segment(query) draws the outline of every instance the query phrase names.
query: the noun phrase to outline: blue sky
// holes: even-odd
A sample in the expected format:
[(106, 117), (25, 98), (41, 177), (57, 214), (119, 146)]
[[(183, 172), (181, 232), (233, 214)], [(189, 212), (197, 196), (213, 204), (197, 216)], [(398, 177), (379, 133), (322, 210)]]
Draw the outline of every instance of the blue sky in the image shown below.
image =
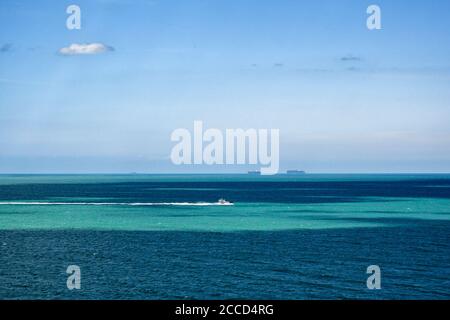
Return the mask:
[[(209, 128), (280, 128), (280, 160), (282, 169), (302, 169), (312, 172), (450, 172), (450, 1), (398, 1), (326, 0), (313, 1), (195, 0), (159, 0), (22, 1), (2, 0), (0, 4), (0, 172), (240, 172), (249, 168), (241, 166), (209, 167), (172, 166), (169, 157), (171, 148), (170, 133), (177, 128), (192, 128), (194, 120), (201, 120)], [(114, 49), (97, 55), (60, 55), (59, 50), (74, 43), (102, 43)], [(366, 28), (366, 8), (371, 4), (380, 5), (382, 14), (382, 30), (370, 31)], [(80, 5), (82, 17), (82, 30), (67, 30), (66, 25), (66, 7), (71, 4)]]

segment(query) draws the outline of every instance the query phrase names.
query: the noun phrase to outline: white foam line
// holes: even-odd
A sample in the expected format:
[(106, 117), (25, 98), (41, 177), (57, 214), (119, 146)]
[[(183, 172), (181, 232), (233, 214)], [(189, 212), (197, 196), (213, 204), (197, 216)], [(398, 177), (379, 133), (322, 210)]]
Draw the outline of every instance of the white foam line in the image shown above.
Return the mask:
[(41, 206), (48, 205), (61, 205), (94, 206), (227, 206), (234, 205), (231, 203), (221, 203), (217, 202), (213, 203), (207, 202), (197, 202), (193, 203), (189, 202), (171, 202), (151, 203), (147, 202), (139, 203), (138, 202), (134, 203), (125, 203), (103, 202), (99, 203), (89, 202), (0, 202), (0, 205), (37, 205)]

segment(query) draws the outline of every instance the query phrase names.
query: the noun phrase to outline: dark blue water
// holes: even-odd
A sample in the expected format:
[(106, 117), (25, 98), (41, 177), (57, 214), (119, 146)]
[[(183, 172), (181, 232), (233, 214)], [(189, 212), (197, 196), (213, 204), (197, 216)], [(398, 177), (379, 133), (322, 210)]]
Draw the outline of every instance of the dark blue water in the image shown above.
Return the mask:
[[(450, 247), (448, 242), (450, 223), (423, 223), (419, 228), (412, 222), (400, 228), (309, 231), (214, 233), (182, 232), (106, 232), (84, 231), (0, 231), (0, 238), (9, 245), (1, 250), (1, 263), (0, 291), (2, 298), (75, 299), (216, 299), (250, 298), (255, 299), (329, 299), (341, 298), (398, 299), (448, 299), (450, 280)], [(70, 264), (78, 264), (82, 269), (82, 291), (69, 291), (66, 287), (66, 267)], [(377, 263), (382, 269), (382, 289), (374, 291), (366, 289), (366, 267)]]

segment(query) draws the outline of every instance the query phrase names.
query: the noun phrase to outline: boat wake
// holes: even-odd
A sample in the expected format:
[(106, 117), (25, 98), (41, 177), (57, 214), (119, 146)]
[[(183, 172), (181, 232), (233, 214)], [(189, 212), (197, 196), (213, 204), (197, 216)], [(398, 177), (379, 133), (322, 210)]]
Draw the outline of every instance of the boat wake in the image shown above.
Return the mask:
[(63, 205), (86, 206), (230, 206), (234, 203), (220, 201), (216, 202), (135, 202), (131, 203), (101, 202), (30, 202), (22, 201), (20, 202), (0, 202), (0, 205), (18, 205), (22, 206), (31, 205), (41, 206), (54, 205)]

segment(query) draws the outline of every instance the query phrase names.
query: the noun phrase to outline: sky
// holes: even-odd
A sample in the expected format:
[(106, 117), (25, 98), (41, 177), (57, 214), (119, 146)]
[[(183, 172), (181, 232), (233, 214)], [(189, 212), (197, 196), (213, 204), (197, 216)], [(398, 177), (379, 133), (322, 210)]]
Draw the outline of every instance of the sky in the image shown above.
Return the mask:
[[(0, 5), (0, 173), (105, 173), (140, 172), (145, 173), (244, 172), (252, 166), (174, 166), (169, 157), (174, 143), (170, 141), (171, 132), (178, 128), (193, 130), (193, 121), (202, 120), (206, 128), (280, 129), (280, 165), (282, 170), (297, 169), (320, 173), (385, 172), (450, 172), (450, 2), (446, 0), (341, 0), (188, 0), (105, 0), (37, 1), (1, 0)], [(382, 30), (368, 30), (366, 8), (374, 3), (381, 8)], [(81, 8), (81, 30), (68, 30), (66, 8), (73, 3)], [(80, 45), (91, 44), (92, 54), (68, 54)]]

